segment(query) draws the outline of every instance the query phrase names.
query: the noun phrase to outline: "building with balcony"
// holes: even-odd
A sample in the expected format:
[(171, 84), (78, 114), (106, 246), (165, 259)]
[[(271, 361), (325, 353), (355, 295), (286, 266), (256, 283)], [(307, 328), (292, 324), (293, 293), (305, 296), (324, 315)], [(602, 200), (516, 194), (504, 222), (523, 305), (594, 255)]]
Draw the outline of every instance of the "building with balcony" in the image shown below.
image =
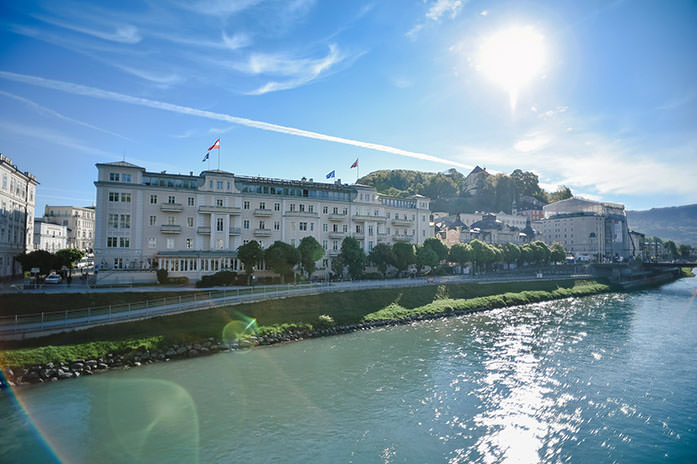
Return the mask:
[(33, 251), (35, 199), (36, 187), (38, 183), (35, 176), (28, 172), (22, 172), (5, 154), (0, 154), (0, 278), (8, 278), (22, 273), (21, 267), (14, 257), (27, 251)]
[(42, 250), (54, 253), (59, 250), (67, 248), (68, 233), (68, 229), (66, 226), (53, 223), (41, 218), (36, 218), (34, 221), (34, 229), (33, 250)]
[(94, 246), (95, 222), (96, 213), (94, 207), (62, 206), (56, 206), (46, 205), (44, 211), (44, 220), (56, 224), (66, 226), (68, 230), (67, 244), (67, 248), (74, 248), (82, 250), (88, 253), (92, 253)]
[(98, 165), (95, 241), (95, 265), (110, 272), (127, 269), (136, 270), (166, 269), (172, 274), (198, 279), (204, 274), (226, 269), (241, 271), (242, 267), (236, 258), (236, 248), (254, 239), (265, 249), (278, 239), (297, 247), (304, 236), (312, 236), (327, 250), (324, 259), (318, 263), (318, 274), (329, 271), (329, 258), (338, 254), (343, 239), (350, 236), (358, 240), (366, 253), (379, 243), (407, 242), (419, 245), (434, 234), (429, 222), (429, 199), (418, 195), (407, 198), (395, 198), (379, 194), (373, 187), (363, 185), (289, 180), (242, 176), (215, 170), (186, 175), (147, 172), (144, 168), (123, 161)]

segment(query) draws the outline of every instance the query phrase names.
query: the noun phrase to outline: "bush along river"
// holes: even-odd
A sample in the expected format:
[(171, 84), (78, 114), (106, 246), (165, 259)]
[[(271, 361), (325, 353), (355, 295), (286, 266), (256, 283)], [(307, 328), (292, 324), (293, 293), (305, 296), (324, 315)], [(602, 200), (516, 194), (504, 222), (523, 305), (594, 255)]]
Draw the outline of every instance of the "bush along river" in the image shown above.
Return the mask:
[(77, 378), (47, 386), (31, 385), (0, 396), (0, 446), (3, 462), (299, 462), (614, 462), (697, 462), (697, 307), (694, 302), (697, 280), (689, 277), (656, 289), (627, 293), (606, 293), (470, 313), (448, 318), (419, 320), (352, 333), (174, 362), (149, 364), (135, 369)]

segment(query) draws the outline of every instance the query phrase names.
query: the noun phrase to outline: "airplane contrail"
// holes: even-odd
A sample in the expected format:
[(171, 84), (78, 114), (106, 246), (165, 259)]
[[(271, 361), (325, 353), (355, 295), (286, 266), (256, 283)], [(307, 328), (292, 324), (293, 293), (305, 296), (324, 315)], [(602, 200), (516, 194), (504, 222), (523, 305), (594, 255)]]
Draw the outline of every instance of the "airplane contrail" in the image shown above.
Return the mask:
[(231, 115), (203, 110), (124, 94), (79, 84), (4, 71), (0, 71), (0, 78), (68, 93), (153, 108), (171, 112), (227, 122), (269, 131), (354, 146), (417, 159), (470, 169), (471, 166), (437, 156), (400, 149), (395, 147), (325, 134)]

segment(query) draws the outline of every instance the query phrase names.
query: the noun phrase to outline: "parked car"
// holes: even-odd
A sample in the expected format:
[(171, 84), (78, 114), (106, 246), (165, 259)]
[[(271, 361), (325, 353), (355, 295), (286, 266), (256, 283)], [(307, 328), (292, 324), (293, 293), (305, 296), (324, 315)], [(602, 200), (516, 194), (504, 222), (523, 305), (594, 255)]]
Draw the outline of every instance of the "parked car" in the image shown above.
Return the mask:
[(58, 284), (62, 282), (62, 279), (60, 275), (53, 273), (51, 274), (45, 278), (44, 283), (49, 284)]

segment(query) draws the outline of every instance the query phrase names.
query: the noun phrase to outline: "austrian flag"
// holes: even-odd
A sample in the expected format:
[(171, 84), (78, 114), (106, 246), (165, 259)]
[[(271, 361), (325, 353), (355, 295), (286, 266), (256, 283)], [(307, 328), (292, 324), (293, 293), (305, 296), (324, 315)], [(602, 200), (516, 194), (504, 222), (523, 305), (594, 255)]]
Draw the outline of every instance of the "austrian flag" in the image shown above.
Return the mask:
[(358, 166), (358, 159), (356, 159), (356, 161), (349, 167), (352, 168), (357, 168)]
[(220, 139), (217, 139), (213, 145), (207, 150), (209, 151), (215, 149), (220, 149)]

